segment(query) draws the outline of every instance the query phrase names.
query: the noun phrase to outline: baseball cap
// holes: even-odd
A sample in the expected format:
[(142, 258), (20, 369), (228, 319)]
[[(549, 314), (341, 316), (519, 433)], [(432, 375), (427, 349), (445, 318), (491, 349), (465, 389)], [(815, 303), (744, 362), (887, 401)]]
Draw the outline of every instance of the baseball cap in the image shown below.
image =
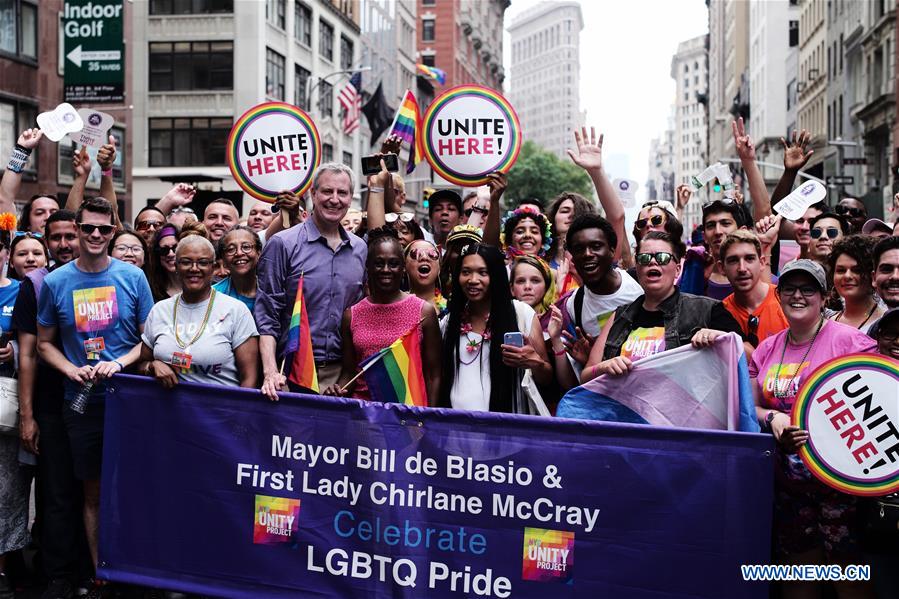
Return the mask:
[(443, 201), (449, 201), (453, 203), (461, 214), (463, 207), (462, 197), (455, 191), (451, 189), (441, 189), (431, 194), (428, 199), (429, 203), (429, 212), (433, 212), (437, 203)]
[(868, 335), (873, 338), (876, 338), (879, 332), (881, 325), (892, 319), (899, 318), (899, 307), (895, 307), (889, 309), (876, 321), (869, 327)]
[(891, 234), (892, 232), (892, 227), (882, 220), (875, 218), (871, 218), (865, 222), (862, 228), (862, 233), (868, 235), (879, 229)]
[(648, 208), (657, 207), (665, 211), (670, 215), (677, 218), (677, 213), (672, 203), (666, 200), (650, 200), (645, 202), (641, 207), (641, 210)]
[(822, 292), (826, 292), (827, 288), (825, 271), (821, 265), (813, 260), (805, 259), (798, 259), (787, 263), (781, 270), (779, 278), (779, 284), (784, 282), (784, 280), (790, 273), (797, 272), (804, 272), (812, 276), (818, 284)]

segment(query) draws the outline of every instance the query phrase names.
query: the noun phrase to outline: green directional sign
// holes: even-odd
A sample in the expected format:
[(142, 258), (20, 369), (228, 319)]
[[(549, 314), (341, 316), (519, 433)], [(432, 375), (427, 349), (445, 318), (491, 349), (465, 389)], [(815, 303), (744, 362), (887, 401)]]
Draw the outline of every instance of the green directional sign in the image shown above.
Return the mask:
[(124, 99), (124, 78), (125, 72), (123, 30), (123, 0), (66, 0), (63, 14), (65, 67), (64, 72), (64, 98), (66, 102), (86, 104), (121, 103)]

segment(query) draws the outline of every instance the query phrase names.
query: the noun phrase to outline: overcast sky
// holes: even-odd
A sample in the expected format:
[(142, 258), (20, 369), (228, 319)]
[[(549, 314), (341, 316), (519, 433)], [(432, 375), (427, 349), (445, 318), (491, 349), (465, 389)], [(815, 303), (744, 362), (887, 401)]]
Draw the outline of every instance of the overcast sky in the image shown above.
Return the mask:
[[(704, 0), (590, 0), (581, 3), (584, 25), (580, 38), (580, 108), (587, 111), (587, 123), (605, 134), (604, 150), (608, 169), (613, 177), (625, 177), (639, 181), (638, 199), (642, 199), (648, 172), (647, 162), (650, 140), (663, 132), (675, 92), (675, 82), (670, 76), (670, 62), (679, 42), (708, 32), (708, 14)], [(504, 16), (507, 27), (523, 11), (538, 4), (538, 0), (513, 0)], [(504, 64), (508, 74), (510, 66), (510, 40), (507, 32), (504, 39)]]

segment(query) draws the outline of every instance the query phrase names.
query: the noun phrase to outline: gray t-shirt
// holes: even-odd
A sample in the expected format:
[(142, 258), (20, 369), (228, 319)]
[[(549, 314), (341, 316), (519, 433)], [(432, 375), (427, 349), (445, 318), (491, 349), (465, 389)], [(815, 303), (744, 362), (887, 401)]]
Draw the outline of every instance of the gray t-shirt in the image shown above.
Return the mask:
[[(173, 324), (173, 312), (176, 300), (180, 295), (159, 302), (151, 310), (144, 326), (142, 340), (153, 352), (155, 358), (171, 365), (174, 352), (190, 355), (190, 367), (186, 369), (175, 368), (181, 380), (198, 383), (236, 386), (240, 384), (233, 351), (251, 337), (258, 336), (254, 320), (247, 307), (240, 301), (220, 293), (215, 293), (211, 312), (205, 329), (202, 334), (191, 346), (182, 349), (176, 342)], [(178, 336), (184, 344), (189, 343), (196, 334), (203, 321), (209, 300), (192, 304), (178, 302)]]

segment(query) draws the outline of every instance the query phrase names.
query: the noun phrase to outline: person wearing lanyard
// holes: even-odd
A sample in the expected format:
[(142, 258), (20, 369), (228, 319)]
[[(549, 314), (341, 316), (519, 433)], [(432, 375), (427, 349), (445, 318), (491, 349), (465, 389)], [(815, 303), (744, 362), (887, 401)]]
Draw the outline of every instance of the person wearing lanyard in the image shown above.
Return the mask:
[(198, 383), (256, 388), (258, 373), (258, 333), (250, 312), (244, 303), (212, 288), (212, 274), (215, 261), (215, 252), (211, 241), (197, 235), (191, 235), (181, 240), (176, 249), (176, 267), (183, 291), (175, 296), (156, 304), (148, 316), (141, 339), (139, 360), (145, 363), (138, 369), (141, 374), (153, 376), (166, 388), (171, 388), (181, 380)]
[[(105, 388), (101, 381), (122, 370), (129, 351), (134, 351), (153, 301), (149, 285), (142, 271), (134, 266), (108, 256), (108, 246), (115, 231), (112, 206), (107, 200), (99, 197), (85, 199), (76, 214), (80, 255), (77, 259), (51, 272), (44, 280), (38, 306), (38, 353), (49, 365), (66, 376), (65, 401), (72, 409), (79, 404), (73, 400), (91, 392), (82, 414), (65, 407), (63, 417), (72, 451), (74, 475), (83, 482), (84, 502), (84, 521), (91, 555), (96, 567), (99, 517), (100, 478), (103, 439)], [(59, 337), (61, 349), (54, 342)]]

